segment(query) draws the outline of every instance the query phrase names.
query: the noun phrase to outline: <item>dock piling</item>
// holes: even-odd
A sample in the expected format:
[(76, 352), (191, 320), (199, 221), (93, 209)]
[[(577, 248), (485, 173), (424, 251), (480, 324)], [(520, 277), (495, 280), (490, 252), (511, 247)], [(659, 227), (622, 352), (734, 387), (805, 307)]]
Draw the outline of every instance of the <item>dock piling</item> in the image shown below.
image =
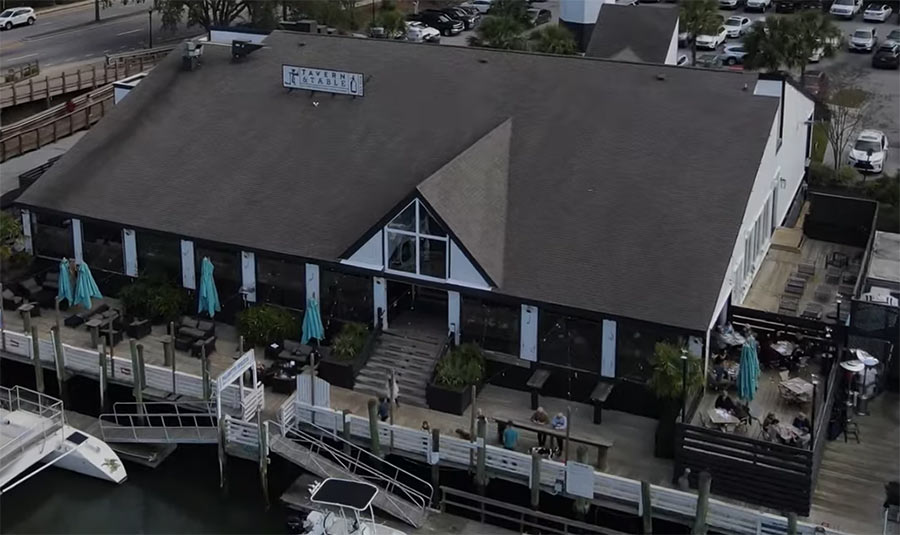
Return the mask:
[(483, 416), (477, 419), (477, 437), (476, 442), (477, 452), (476, 475), (476, 485), (479, 489), (482, 496), (487, 483), (486, 470), (486, 452), (485, 441), (487, 421)]
[(57, 378), (59, 396), (64, 404), (68, 404), (68, 398), (66, 390), (66, 382), (68, 378), (65, 369), (63, 348), (59, 331), (59, 326), (51, 327), (51, 339), (54, 349), (54, 355), (55, 367)]
[(793, 512), (789, 512), (787, 515), (787, 531), (788, 535), (797, 535), (797, 514)]
[(571, 410), (570, 406), (566, 406), (566, 422), (565, 433), (564, 462), (568, 461), (570, 457), (569, 455), (570, 441), (570, 434), (572, 425)]
[(369, 428), (371, 444), (371, 451), (373, 455), (381, 457), (381, 452), (378, 427), (377, 401), (373, 398), (368, 401)]
[(55, 308), (55, 322), (56, 332), (59, 333), (60, 331), (60, 327), (61, 323), (60, 318), (60, 304), (61, 298), (57, 295), (54, 300)]
[(258, 432), (259, 454), (259, 464), (260, 480), (267, 511), (270, 506), (268, 478), (268, 422), (263, 422), (260, 410), (256, 414), (256, 420)]
[(205, 345), (201, 345), (201, 370), (203, 389), (203, 397), (204, 401), (209, 401), (211, 396), (210, 387), (210, 379), (209, 374), (208, 359)]
[[(574, 509), (577, 520), (584, 521), (590, 508), (590, 503), (588, 499), (580, 497), (575, 499), (574, 504)], [(583, 445), (579, 445), (576, 449), (576, 461), (583, 464), (587, 461), (587, 447)]]
[(38, 333), (37, 327), (32, 326), (30, 330), (32, 338), (32, 355), (35, 372), (36, 390), (41, 393), (45, 392), (43, 369), (40, 361), (40, 357), (39, 353), (40, 351)]
[(342, 422), (343, 426), (342, 431), (342, 438), (344, 439), (343, 450), (345, 454), (350, 455), (351, 453), (351, 432), (350, 421), (349, 417), (350, 411), (347, 409), (343, 409), (342, 414)]
[(31, 310), (21, 310), (20, 313), (22, 317), (23, 323), (23, 330), (26, 334), (32, 332), (31, 319)]
[(431, 481), (432, 487), (435, 491), (433, 499), (436, 504), (440, 501), (439, 495), (440, 491), (440, 468), (439, 464), (440, 446), (440, 430), (436, 428), (431, 429), (431, 458), (428, 460), (431, 467)]
[(106, 411), (107, 406), (106, 402), (107, 396), (106, 396), (108, 380), (107, 375), (107, 362), (105, 344), (101, 342), (98, 349), (99, 365), (99, 377), (100, 401), (101, 411)]
[(218, 419), (218, 455), (220, 475), (220, 488), (225, 493), (227, 493), (227, 477), (226, 470), (227, 466), (226, 443), (226, 422), (224, 417)]
[(645, 535), (652, 535), (653, 531), (652, 526), (652, 513), (651, 490), (651, 486), (649, 482), (645, 481), (641, 481), (641, 505), (642, 527), (642, 533)]
[(706, 535), (707, 531), (707, 526), (706, 521), (709, 502), (709, 496), (711, 484), (711, 476), (709, 472), (705, 470), (700, 472), (698, 479), (698, 496), (695, 517), (691, 533), (694, 535)]
[(533, 510), (539, 510), (541, 464), (542, 460), (540, 454), (533, 450), (532, 455), (530, 484), (531, 498), (531, 506)]
[[(476, 427), (477, 405), (476, 401), (477, 395), (476, 386), (472, 384), (470, 391), (470, 425), (469, 432), (470, 440), (474, 441), (476, 434)], [(470, 473), (474, 473), (475, 461), (475, 455), (473, 451), (470, 451), (469, 462), (469, 469)]]

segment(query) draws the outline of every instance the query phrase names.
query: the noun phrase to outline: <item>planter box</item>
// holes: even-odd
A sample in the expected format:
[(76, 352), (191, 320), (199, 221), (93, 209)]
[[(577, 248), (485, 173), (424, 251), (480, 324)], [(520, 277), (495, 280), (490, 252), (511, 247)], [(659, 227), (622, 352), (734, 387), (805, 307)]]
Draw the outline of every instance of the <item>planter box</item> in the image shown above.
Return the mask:
[[(426, 387), (426, 402), (429, 408), (431, 409), (458, 415), (462, 415), (469, 405), (471, 400), (470, 387), (464, 387), (460, 389), (452, 389), (441, 386), (434, 383), (429, 383)], [(476, 390), (480, 390), (482, 385), (476, 385)]]
[(354, 365), (354, 361), (338, 361), (333, 359), (325, 358), (318, 365), (318, 376), (327, 381), (332, 385), (344, 388), (353, 389), (355, 384), (355, 377), (359, 370)]

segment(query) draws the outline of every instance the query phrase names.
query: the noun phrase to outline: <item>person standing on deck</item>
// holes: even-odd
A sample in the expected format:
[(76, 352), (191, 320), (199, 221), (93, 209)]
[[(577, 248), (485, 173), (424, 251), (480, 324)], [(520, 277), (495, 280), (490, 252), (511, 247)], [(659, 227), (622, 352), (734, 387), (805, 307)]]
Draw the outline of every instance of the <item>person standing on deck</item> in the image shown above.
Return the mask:
[[(567, 425), (567, 418), (562, 412), (558, 412), (552, 419), (551, 424), (554, 430), (561, 432), (565, 432)], [(562, 452), (564, 439), (560, 436), (556, 436), (556, 440), (557, 448), (558, 452)]]
[[(531, 422), (541, 425), (545, 425), (549, 424), (550, 420), (549, 416), (543, 407), (538, 407), (530, 418)], [(545, 446), (547, 434), (538, 432), (537, 437), (539, 447), (544, 448)]]

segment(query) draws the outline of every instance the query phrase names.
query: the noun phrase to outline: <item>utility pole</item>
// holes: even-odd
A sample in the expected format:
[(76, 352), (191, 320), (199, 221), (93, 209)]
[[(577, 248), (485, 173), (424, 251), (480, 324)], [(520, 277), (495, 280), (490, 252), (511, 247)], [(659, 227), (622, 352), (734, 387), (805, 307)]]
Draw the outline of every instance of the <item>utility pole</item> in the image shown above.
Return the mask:
[(153, 9), (152, 7), (148, 9), (148, 17), (149, 21), (148, 28), (149, 45), (148, 48), (153, 49), (153, 26), (152, 17)]
[(94, 0), (95, 21), (96, 22), (100, 22), (100, 0)]

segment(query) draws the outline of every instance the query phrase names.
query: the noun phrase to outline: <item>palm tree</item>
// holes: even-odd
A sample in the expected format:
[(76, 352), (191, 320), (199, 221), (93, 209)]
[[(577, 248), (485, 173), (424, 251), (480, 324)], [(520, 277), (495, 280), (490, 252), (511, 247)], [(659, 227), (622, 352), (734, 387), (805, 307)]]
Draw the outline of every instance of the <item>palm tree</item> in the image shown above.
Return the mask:
[(796, 55), (794, 63), (798, 64), (800, 71), (800, 79), (802, 80), (810, 57), (820, 48), (823, 56), (829, 56), (833, 54), (836, 48), (840, 46), (840, 41), (842, 34), (839, 28), (833, 23), (831, 19), (815, 11), (803, 11), (799, 17), (793, 20), (794, 29), (793, 33), (796, 43)]
[(695, 37), (699, 35), (715, 33), (718, 28), (721, 24), (721, 17), (718, 12), (718, 4), (717, 0), (688, 0), (681, 3), (681, 7), (679, 23), (680, 30), (688, 33), (688, 37), (691, 41), (692, 64), (696, 64), (696, 46)]
[(572, 35), (567, 29), (560, 26), (547, 26), (531, 34), (529, 39), (533, 42), (533, 50), (544, 53), (566, 55), (573, 55), (577, 53), (577, 46)]
[(760, 69), (771, 72), (779, 71), (783, 67), (789, 68), (793, 66), (794, 54), (789, 52), (795, 39), (792, 33), (794, 29), (791, 19), (776, 16), (767, 18), (762, 22), (754, 24), (744, 37), (743, 42), (746, 53), (744, 63), (747, 68)]
[(517, 50), (521, 50), (525, 49), (525, 42), (521, 34), (525, 30), (525, 26), (517, 20), (507, 17), (487, 16), (482, 21), (476, 31), (477, 35), (469, 38), (469, 44), (473, 46), (479, 46), (491, 48)]

